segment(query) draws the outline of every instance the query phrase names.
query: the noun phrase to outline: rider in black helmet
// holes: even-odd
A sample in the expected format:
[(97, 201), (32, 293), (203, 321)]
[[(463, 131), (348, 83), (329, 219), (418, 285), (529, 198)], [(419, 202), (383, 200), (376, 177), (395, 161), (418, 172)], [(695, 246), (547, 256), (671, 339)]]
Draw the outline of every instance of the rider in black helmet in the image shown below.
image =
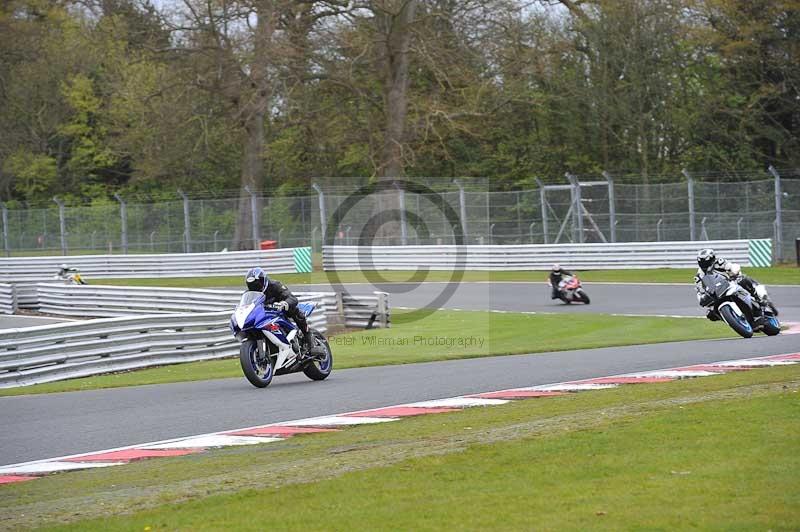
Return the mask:
[(570, 276), (573, 274), (568, 271), (563, 269), (559, 264), (554, 264), (552, 267), (551, 272), (549, 276), (549, 280), (552, 290), (551, 295), (551, 299), (561, 299), (561, 294), (559, 288), (559, 284), (562, 280), (564, 275)]
[[(713, 270), (722, 274), (735, 281), (750, 294), (760, 304), (770, 305), (777, 316), (777, 311), (769, 300), (765, 288), (758, 289), (759, 285), (755, 280), (741, 272), (741, 267), (737, 264), (720, 257), (717, 257), (713, 249), (707, 248), (699, 251), (697, 256), (698, 270), (694, 278), (699, 304), (704, 307), (711, 301), (711, 297), (705, 291), (702, 284), (702, 277)], [(720, 318), (712, 311), (706, 316), (714, 322)]]
[(292, 318), (302, 332), (306, 349), (309, 353), (313, 348), (313, 338), (309, 331), (308, 323), (304, 314), (298, 308), (298, 300), (284, 284), (276, 280), (270, 279), (265, 271), (259, 266), (248, 271), (245, 281), (248, 290), (262, 292), (265, 296), (264, 305), (283, 310), (288, 317)]

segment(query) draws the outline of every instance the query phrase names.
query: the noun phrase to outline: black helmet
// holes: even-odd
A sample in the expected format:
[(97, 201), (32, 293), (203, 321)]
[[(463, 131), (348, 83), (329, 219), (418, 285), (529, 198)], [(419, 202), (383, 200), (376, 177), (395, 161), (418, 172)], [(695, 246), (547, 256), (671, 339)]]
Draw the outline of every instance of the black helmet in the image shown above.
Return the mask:
[(269, 281), (267, 273), (261, 267), (256, 267), (249, 270), (246, 275), (246, 279), (245, 279), (247, 288), (251, 291), (264, 292)]
[(714, 250), (709, 248), (698, 251), (697, 259), (698, 265), (702, 271), (708, 271), (714, 264), (716, 260), (716, 256)]

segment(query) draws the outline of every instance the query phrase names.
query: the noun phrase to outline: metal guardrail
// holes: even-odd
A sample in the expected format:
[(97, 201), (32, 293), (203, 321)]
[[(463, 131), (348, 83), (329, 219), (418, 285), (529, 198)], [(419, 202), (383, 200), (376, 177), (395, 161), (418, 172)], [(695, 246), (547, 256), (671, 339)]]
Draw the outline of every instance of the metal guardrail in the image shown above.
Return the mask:
[(77, 268), (87, 279), (154, 277), (162, 278), (234, 275), (241, 275), (253, 266), (260, 266), (272, 273), (310, 272), (310, 248), (286, 248), (273, 250), (207, 253), (127, 255), (89, 255), (0, 258), (0, 274), (5, 282), (41, 282), (46, 279), (52, 279), (62, 263)]
[(339, 292), (322, 292), (328, 312), (328, 319), (330, 323), (349, 328), (387, 328), (391, 326), (389, 294), (385, 292), (374, 292), (373, 296), (343, 294)]
[[(89, 285), (38, 284), (35, 308), (43, 313), (76, 317), (108, 317), (140, 314), (231, 311), (241, 296), (240, 290), (191, 289), (152, 287), (136, 287)], [(332, 292), (295, 292), (300, 302), (314, 302), (319, 306), (309, 319), (310, 325), (324, 332), (331, 326), (343, 326), (351, 328), (386, 327), (390, 326), (389, 298), (387, 293), (377, 292), (373, 295), (355, 296)]]
[(230, 312), (173, 315), (147, 315), (134, 317), (112, 318), (15, 329), (0, 330), (0, 388), (35, 384), (104, 373), (159, 365), (227, 357), (238, 354), (238, 344), (233, 340), (227, 323)]
[(0, 314), (12, 314), (16, 312), (17, 308), (17, 302), (15, 286), (11, 284), (0, 284)]
[(531, 245), (450, 246), (380, 246), (370, 247), (348, 246), (327, 246), (323, 248), (323, 266), (325, 270), (414, 270), (421, 268), (436, 270), (466, 269), (483, 270), (548, 270), (553, 263), (559, 263), (566, 268), (588, 269), (639, 268), (685, 268), (696, 267), (696, 255), (698, 250), (705, 247), (715, 248), (718, 255), (746, 266), (753, 265), (752, 243), (769, 241), (726, 240), (722, 241), (658, 242), (646, 243)]
[[(37, 308), (40, 312), (57, 315), (79, 317), (116, 317), (146, 314), (183, 314), (189, 312), (226, 312), (230, 314), (240, 299), (242, 292), (235, 290), (221, 290), (111, 286), (95, 285), (66, 285), (40, 284), (35, 286), (37, 291)], [(328, 331), (326, 300), (322, 293), (296, 293), (300, 302), (312, 302), (318, 306), (309, 318), (309, 325), (323, 332)]]

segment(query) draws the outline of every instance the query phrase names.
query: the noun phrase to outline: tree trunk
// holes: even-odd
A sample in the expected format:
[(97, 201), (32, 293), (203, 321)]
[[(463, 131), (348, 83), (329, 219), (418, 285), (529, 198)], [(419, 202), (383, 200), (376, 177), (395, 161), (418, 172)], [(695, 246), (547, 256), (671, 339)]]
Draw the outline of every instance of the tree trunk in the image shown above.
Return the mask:
[(383, 38), (381, 54), (384, 83), (384, 101), (386, 121), (380, 166), (378, 174), (383, 179), (392, 179), (404, 176), (403, 147), (408, 104), (407, 97), (409, 78), (409, 49), (411, 41), (413, 24), (418, 0), (406, 0), (400, 2), (399, 10), (395, 12), (385, 11), (377, 14), (378, 26)]
[[(237, 220), (233, 238), (232, 249), (239, 250), (245, 250), (254, 249), (255, 245), (253, 239), (251, 198), (250, 194), (246, 191), (246, 187), (255, 192), (259, 190), (264, 178), (264, 167), (263, 154), (265, 142), (264, 127), (264, 116), (263, 112), (256, 112), (244, 127), (243, 142), (244, 148), (241, 163), (241, 184)], [(261, 202), (260, 197), (257, 206), (257, 219), (260, 224), (260, 206)]]
[[(262, 0), (255, 4), (257, 21), (254, 32), (254, 44), (252, 60), (249, 65), (249, 73), (242, 81), (242, 89), (235, 99), (239, 104), (239, 115), (242, 121), (243, 135), (243, 151), (242, 156), (239, 206), (234, 235), (231, 248), (239, 250), (253, 249), (253, 217), (250, 196), (246, 191), (246, 187), (255, 192), (260, 190), (264, 180), (265, 120), (270, 98), (268, 72), (270, 47), (274, 33), (278, 9), (275, 0)], [(256, 224), (260, 226), (260, 199), (257, 205)]]

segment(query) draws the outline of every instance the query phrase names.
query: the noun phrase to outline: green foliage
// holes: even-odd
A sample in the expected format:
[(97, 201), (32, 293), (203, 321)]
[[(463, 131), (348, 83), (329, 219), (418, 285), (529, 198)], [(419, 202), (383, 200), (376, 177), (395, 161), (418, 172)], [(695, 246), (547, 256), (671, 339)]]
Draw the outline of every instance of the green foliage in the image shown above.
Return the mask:
[[(664, 2), (657, 0), (588, 0), (533, 10), (519, 9), (519, 2), (468, 0), (464, 2), (421, 2), (413, 25), (402, 156), (407, 176), (484, 176), (499, 190), (531, 183), (532, 176), (560, 180), (565, 171), (592, 175), (604, 170), (631, 175), (677, 174), (679, 170), (763, 171), (766, 165), (798, 167), (799, 161), (800, 5), (796, 1), (764, 2), (725, 0)], [(2, 200), (48, 201), (53, 194), (81, 203), (113, 193), (173, 195), (176, 188), (209, 195), (238, 188), (248, 173), (241, 169), (253, 88), (244, 81), (262, 56), (253, 53), (253, 34), (238, 31), (235, 23), (218, 28), (198, 22), (197, 29), (174, 32), (155, 9), (131, 0), (109, 0), (98, 4), (95, 14), (67, 3), (14, 0), (0, 6), (0, 186)], [(313, 17), (307, 5), (296, 4), (274, 38), (269, 56), (269, 106), (264, 119), (263, 180), (255, 185), (284, 195), (307, 191), (313, 177), (328, 176), (368, 178), (380, 169), (388, 108), (376, 18), (362, 15), (330, 25)]]

